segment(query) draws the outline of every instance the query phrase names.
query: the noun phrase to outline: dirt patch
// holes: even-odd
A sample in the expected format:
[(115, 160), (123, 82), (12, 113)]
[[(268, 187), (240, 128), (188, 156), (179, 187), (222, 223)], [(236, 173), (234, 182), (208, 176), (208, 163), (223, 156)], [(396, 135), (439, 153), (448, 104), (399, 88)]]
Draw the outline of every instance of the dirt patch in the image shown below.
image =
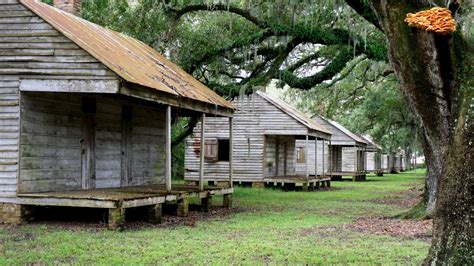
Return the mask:
[(423, 191), (418, 188), (414, 187), (410, 189), (405, 191), (404, 191), (392, 194), (386, 197), (370, 200), (370, 202), (380, 204), (394, 205), (406, 208), (410, 208), (414, 206), (421, 201), (422, 192)]
[(156, 227), (167, 227), (190, 226), (194, 226), (198, 223), (204, 221), (211, 220), (209, 219), (216, 220), (224, 220), (229, 216), (233, 214), (242, 212), (245, 210), (241, 208), (233, 208), (229, 209), (220, 207), (213, 207), (206, 213), (197, 211), (189, 212), (188, 216), (185, 217), (181, 217), (173, 215), (167, 215), (163, 216), (163, 222)]
[(362, 218), (356, 219), (354, 223), (348, 226), (350, 228), (360, 232), (387, 235), (398, 237), (404, 237), (423, 240), (426, 241), (430, 241), (432, 237), (432, 220), (409, 220), (386, 218), (382, 218)]
[[(135, 219), (125, 222), (124, 229), (128, 230), (150, 228), (171, 228), (183, 226), (195, 226), (200, 222), (204, 222), (208, 220), (223, 220), (233, 214), (245, 211), (247, 211), (241, 208), (235, 208), (228, 209), (220, 207), (211, 207), (208, 212), (194, 211), (190, 211), (186, 217), (180, 217), (173, 214), (164, 214), (162, 220), (162, 224), (153, 224), (148, 222), (143, 219)], [(99, 221), (70, 220), (66, 221), (45, 220), (35, 221), (17, 226), (5, 225), (0, 225), (3, 228), (11, 232), (18, 232), (18, 237), (14, 234), (11, 236), (21, 238), (28, 237), (18, 231), (23, 227), (40, 226), (49, 231), (54, 231), (58, 229), (70, 231), (78, 231), (99, 232), (107, 229), (106, 216), (105, 216)]]

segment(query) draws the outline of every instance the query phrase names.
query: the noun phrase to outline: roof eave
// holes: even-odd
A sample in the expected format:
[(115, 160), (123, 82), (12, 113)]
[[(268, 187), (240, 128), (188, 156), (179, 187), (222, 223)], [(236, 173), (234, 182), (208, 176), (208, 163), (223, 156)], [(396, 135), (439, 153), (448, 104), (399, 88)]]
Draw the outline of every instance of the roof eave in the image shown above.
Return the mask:
[(155, 102), (168, 105), (179, 108), (187, 109), (193, 111), (204, 113), (215, 116), (232, 117), (235, 111), (235, 108), (229, 108), (192, 99), (170, 94), (156, 90), (152, 89), (148, 87), (133, 83), (125, 82), (125, 80), (119, 90), (119, 94)]

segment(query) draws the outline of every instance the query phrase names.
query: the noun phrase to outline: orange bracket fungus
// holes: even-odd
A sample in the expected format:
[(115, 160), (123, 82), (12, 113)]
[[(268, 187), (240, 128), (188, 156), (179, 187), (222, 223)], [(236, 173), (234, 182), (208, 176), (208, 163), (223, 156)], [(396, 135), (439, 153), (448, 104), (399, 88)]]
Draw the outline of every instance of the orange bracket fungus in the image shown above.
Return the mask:
[(410, 27), (415, 27), (423, 30), (429, 32), (433, 32), (439, 34), (445, 35), (456, 31), (456, 24), (454, 19), (453, 19), (451, 11), (445, 8), (435, 7), (428, 10), (422, 11), (415, 13), (408, 13), (405, 22), (407, 22)]

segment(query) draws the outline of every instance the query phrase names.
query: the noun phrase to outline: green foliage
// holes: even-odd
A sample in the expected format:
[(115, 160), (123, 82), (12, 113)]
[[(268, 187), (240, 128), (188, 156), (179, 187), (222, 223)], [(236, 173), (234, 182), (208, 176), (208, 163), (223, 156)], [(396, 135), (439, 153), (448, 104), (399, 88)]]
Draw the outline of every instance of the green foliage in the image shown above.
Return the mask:
[[(239, 92), (239, 88), (250, 88), (267, 84), (273, 79), (278, 79), (285, 84), (302, 89), (309, 89), (318, 84), (337, 75), (354, 55), (366, 54), (370, 58), (377, 60), (386, 60), (386, 49), (383, 35), (339, 0), (330, 0), (314, 2), (306, 0), (284, 1), (255, 0), (249, 1), (201, 1), (193, 0), (171, 1), (140, 0), (135, 4), (128, 4), (126, 0), (84, 0), (83, 17), (94, 22), (137, 38), (154, 47), (223, 96), (236, 96)], [(337, 52), (328, 57), (316, 58), (325, 61), (326, 67), (316, 75), (304, 77), (295, 74), (301, 70), (311, 70), (313, 66), (311, 60), (297, 68), (291, 68), (292, 63), (300, 59), (315, 58), (314, 54), (323, 48), (337, 48)]]
[(421, 147), (415, 136), (419, 130), (417, 123), (406, 103), (398, 84), (393, 75), (385, 76), (383, 73), (388, 66), (384, 63), (378, 63), (361, 57), (355, 59), (332, 81), (319, 85), (307, 92), (303, 92), (296, 90), (289, 90), (285, 95), (289, 101), (298, 103), (299, 108), (313, 114), (319, 114), (339, 122), (353, 131), (360, 134), (367, 134), (373, 137), (375, 141), (382, 145), (386, 151), (396, 152), (400, 148), (410, 147), (421, 151)]
[[(185, 141), (184, 141), (172, 147), (172, 178), (176, 180), (180, 180), (184, 179), (184, 174), (185, 168), (184, 170)], [(186, 130), (185, 128), (190, 118), (180, 118), (173, 124), (172, 129), (172, 139), (174, 139), (178, 136), (184, 131)]]
[[(406, 207), (383, 204), (380, 199), (393, 199), (406, 189), (423, 186), (423, 173), (406, 172), (402, 174), (379, 177), (370, 176), (367, 182), (332, 182), (335, 190), (323, 192), (283, 192), (279, 190), (265, 189), (237, 188), (234, 196), (235, 210), (227, 216), (219, 216), (212, 212), (207, 219), (199, 219), (194, 226), (156, 226), (148, 225), (119, 232), (97, 229), (95, 224), (82, 226), (73, 225), (59, 226), (55, 224), (32, 224), (19, 227), (0, 227), (0, 265), (37, 264), (192, 264), (368, 264), (420, 264), (428, 252), (429, 242), (410, 238), (381, 235), (358, 231), (350, 227), (354, 220), (361, 217), (388, 217), (406, 211)], [(213, 205), (221, 205), (221, 198), (213, 197)]]

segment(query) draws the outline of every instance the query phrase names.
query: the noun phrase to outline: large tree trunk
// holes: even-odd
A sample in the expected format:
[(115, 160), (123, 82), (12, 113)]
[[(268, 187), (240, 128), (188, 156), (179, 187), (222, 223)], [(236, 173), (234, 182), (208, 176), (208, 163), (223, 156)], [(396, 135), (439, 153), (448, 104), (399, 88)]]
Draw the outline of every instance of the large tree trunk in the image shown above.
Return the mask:
[[(429, 150), (429, 172), (438, 182), (438, 191), (434, 221), (434, 236), (427, 263), (470, 264), (474, 263), (473, 219), (474, 193), (472, 152), (473, 148), (473, 109), (470, 105), (473, 97), (472, 48), (465, 41), (460, 33), (443, 36), (408, 27), (404, 20), (408, 12), (416, 12), (430, 7), (427, 0), (400, 1), (396, 0), (370, 0), (370, 4), (375, 12), (388, 40), (390, 62), (400, 82), (402, 90), (410, 106), (425, 130), (426, 145), (425, 150)], [(440, 1), (439, 6), (445, 1)]]

